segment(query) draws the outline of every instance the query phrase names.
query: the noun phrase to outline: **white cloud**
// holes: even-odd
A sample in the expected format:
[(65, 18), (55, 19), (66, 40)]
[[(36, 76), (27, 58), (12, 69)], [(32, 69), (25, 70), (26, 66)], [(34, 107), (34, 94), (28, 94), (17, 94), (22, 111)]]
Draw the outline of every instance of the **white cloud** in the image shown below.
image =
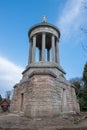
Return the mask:
[[(72, 77), (78, 76), (78, 77), (82, 75), (83, 68), (85, 61), (84, 56), (83, 58), (84, 53), (82, 49), (81, 43), (86, 43), (87, 39), (83, 32), (81, 31), (81, 27), (82, 27), (86, 28), (87, 24), (87, 11), (84, 7), (85, 0), (66, 0), (66, 1), (65, 5), (64, 3), (60, 12), (60, 15), (57, 20), (56, 25), (57, 25), (59, 29), (61, 34), (60, 41), (63, 44), (60, 44), (60, 60), (67, 73), (67, 77), (68, 79)], [(61, 45), (64, 44), (63, 46)]]
[(65, 5), (63, 11), (62, 11), (60, 16), (57, 22), (57, 24), (61, 31), (62, 35), (62, 36), (64, 39), (65, 40), (66, 38), (70, 39), (68, 38), (72, 37), (72, 35), (76, 34), (78, 30), (79, 32), (81, 25), (85, 22), (84, 17), (83, 10), (83, 6), (82, 2), (86, 1), (84, 0), (68, 0)]
[(10, 90), (14, 87), (12, 86), (14, 85), (18, 82), (19, 82), (22, 77), (22, 75), (21, 74), (24, 69), (21, 67), (17, 65), (16, 65), (10, 61), (2, 57), (0, 57), (0, 95), (1, 93), (4, 94), (5, 92), (5, 91)]

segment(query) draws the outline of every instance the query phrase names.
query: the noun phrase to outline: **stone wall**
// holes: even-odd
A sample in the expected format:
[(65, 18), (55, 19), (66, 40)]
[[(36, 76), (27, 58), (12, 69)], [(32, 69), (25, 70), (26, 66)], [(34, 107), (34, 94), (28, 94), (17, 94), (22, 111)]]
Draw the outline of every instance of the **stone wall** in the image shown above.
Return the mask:
[(34, 118), (35, 117), (52, 117), (57, 116), (63, 113), (74, 113), (78, 112), (77, 101), (75, 94), (75, 92), (74, 88), (69, 85), (71, 84), (67, 84), (64, 82), (62, 82), (58, 79), (51, 75), (47, 74), (48, 75), (37, 74), (35, 75), (34, 73), (34, 75), (30, 77), (28, 81), (15, 85), (14, 89), (14, 93), (13, 98), (11, 105), (11, 112), (16, 111), (20, 112), (20, 111), (24, 112), (24, 115)]

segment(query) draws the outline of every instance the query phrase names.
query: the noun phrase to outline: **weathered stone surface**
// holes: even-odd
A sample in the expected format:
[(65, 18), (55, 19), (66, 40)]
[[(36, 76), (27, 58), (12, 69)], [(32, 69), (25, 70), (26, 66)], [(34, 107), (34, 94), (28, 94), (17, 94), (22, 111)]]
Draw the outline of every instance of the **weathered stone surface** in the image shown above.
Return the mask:
[[(13, 99), (11, 105), (11, 111), (14, 112), (14, 111), (21, 112), (21, 110), (24, 114), (24, 115), (32, 118), (49, 117), (54, 117), (60, 115), (62, 115), (64, 113), (74, 113), (79, 112), (79, 105), (76, 98), (75, 91), (74, 87), (69, 83), (67, 81), (64, 76), (65, 73), (59, 63), (59, 59), (58, 53), (59, 55), (58, 48), (58, 42), (57, 42), (60, 36), (60, 32), (59, 31), (55, 26), (45, 23), (41, 23), (40, 25), (37, 25), (31, 28), (28, 35), (29, 35), (30, 41), (30, 53), (28, 60), (28, 64), (25, 70), (22, 74), (23, 74), (23, 77), (19, 84), (16, 84), (14, 87), (14, 92)], [(39, 49), (39, 60), (37, 63), (35, 60), (36, 47), (37, 48)], [(46, 62), (46, 55), (48, 57)], [(47, 49), (47, 54), (45, 54), (46, 52)], [(50, 54), (51, 52), (52, 54), (51, 56)], [(52, 58), (52, 62), (51, 60)]]
[[(65, 85), (65, 84), (58, 81), (59, 80), (55, 78), (48, 74), (49, 75), (36, 75), (34, 74), (28, 81), (18, 84), (14, 89), (14, 94), (12, 103), (11, 108), (12, 111), (23, 111), (26, 116), (33, 117), (52, 117), (57, 116), (63, 113), (70, 113), (70, 112), (74, 113), (78, 112), (77, 104), (77, 100), (76, 100), (74, 88), (68, 85)], [(21, 97), (22, 95), (23, 93), (23, 97)]]

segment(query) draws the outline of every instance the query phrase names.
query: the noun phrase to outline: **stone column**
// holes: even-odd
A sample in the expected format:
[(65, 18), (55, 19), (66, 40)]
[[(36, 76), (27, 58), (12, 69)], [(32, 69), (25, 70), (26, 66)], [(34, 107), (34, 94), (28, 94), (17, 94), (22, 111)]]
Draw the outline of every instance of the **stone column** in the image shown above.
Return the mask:
[(41, 61), (41, 48), (39, 48), (39, 61)]
[(41, 60), (44, 61), (45, 61), (45, 50), (46, 38), (46, 33), (42, 33), (42, 50), (41, 54), (42, 52), (41, 56)]
[(29, 44), (30, 43), (29, 49), (29, 53), (28, 62), (28, 66), (31, 62), (32, 56), (32, 45), (31, 47), (32, 42), (31, 44), (31, 38), (30, 40)]
[(50, 61), (50, 49), (47, 49), (47, 61)]
[(33, 40), (32, 53), (32, 62), (35, 62), (35, 58), (36, 48), (36, 35), (33, 36)]
[(58, 42), (56, 38), (56, 49), (55, 54), (56, 52), (55, 56), (56, 54), (56, 63), (59, 63), (59, 55)]
[(52, 35), (52, 42), (51, 40), (52, 44), (52, 61), (55, 62), (55, 37), (56, 36)]

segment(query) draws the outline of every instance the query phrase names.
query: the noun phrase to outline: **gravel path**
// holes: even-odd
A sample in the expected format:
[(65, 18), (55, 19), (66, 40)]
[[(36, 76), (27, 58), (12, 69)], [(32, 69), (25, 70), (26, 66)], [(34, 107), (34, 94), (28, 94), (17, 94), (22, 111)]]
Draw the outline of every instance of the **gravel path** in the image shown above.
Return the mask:
[(53, 130), (57, 128), (57, 130), (60, 128), (60, 129), (65, 128), (76, 128), (83, 127), (87, 127), (87, 119), (81, 120), (78, 121), (79, 118), (78, 117), (76, 121), (76, 117), (70, 116), (65, 116), (57, 117), (50, 119), (45, 118), (41, 119), (41, 118), (36, 119), (32, 119), (25, 117), (21, 114), (5, 113), (7, 114), (0, 114), (0, 128), (9, 128), (9, 130), (11, 129), (15, 130), (14, 129), (18, 130), (22, 129), (26, 130), (24, 129), (29, 130), (44, 130), (51, 129), (49, 130), (53, 129)]

